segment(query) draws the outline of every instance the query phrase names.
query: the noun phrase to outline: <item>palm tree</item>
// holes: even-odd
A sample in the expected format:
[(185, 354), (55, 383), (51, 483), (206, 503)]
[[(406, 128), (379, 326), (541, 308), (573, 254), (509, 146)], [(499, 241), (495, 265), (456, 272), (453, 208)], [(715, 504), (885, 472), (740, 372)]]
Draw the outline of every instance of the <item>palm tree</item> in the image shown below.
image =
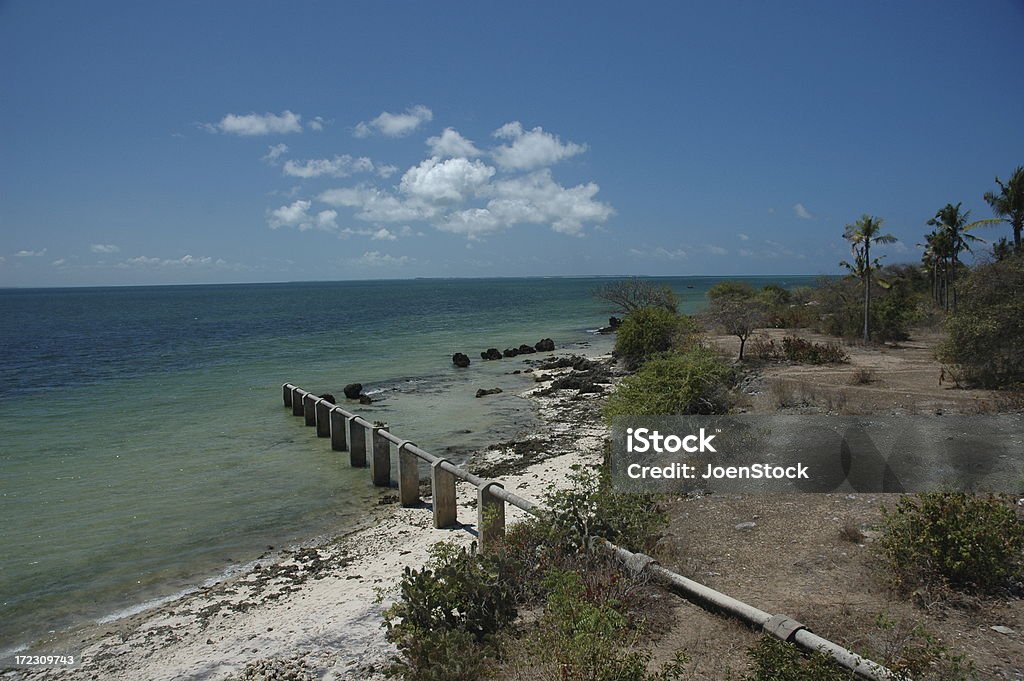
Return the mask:
[[(955, 282), (959, 265), (959, 254), (963, 251), (972, 252), (970, 243), (984, 241), (969, 232), (975, 228), (998, 223), (997, 219), (980, 220), (972, 222), (968, 222), (970, 211), (961, 211), (962, 202), (955, 205), (948, 204), (937, 212), (934, 218), (928, 221), (928, 225), (938, 227), (941, 234), (946, 238), (950, 256), (949, 281), (949, 289), (952, 294), (952, 306), (955, 310), (957, 299)], [(949, 309), (949, 298), (947, 295), (946, 308)]]
[(864, 288), (864, 317), (863, 340), (868, 343), (870, 339), (869, 321), (871, 292), (871, 271), (879, 266), (879, 259), (872, 261), (870, 255), (870, 248), (872, 243), (881, 244), (892, 243), (898, 240), (893, 236), (879, 234), (883, 219), (865, 214), (855, 223), (846, 226), (844, 233), (844, 238), (851, 242), (851, 250), (854, 256), (854, 264), (852, 268), (848, 263), (844, 263), (854, 275), (861, 278)]
[(1024, 166), (1018, 166), (1013, 172), (1005, 184), (997, 177), (995, 179), (1001, 190), (999, 194), (987, 191), (984, 195), (984, 199), (992, 208), (994, 214), (1003, 220), (1010, 223), (1013, 231), (1014, 245), (1014, 250), (1018, 253), (1022, 252), (1021, 238), (1024, 227)]

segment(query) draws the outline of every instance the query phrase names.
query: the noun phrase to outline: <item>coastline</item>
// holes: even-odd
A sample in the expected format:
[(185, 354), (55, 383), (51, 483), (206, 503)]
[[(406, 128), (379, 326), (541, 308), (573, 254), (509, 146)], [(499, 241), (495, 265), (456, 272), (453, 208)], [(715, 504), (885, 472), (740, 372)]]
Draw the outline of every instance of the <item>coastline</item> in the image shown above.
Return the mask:
[[(466, 484), (457, 487), (460, 528), (434, 530), (428, 506), (404, 508), (384, 503), (370, 510), (369, 526), (272, 555), (267, 554), (229, 578), (203, 586), (138, 613), (78, 629), (37, 644), (36, 648), (77, 653), (84, 662), (75, 668), (17, 669), (6, 671), (4, 679), (103, 678), (115, 679), (246, 678), (273, 670), (289, 674), (286, 678), (381, 678), (394, 649), (384, 639), (381, 614), (389, 603), (405, 567), (419, 568), (427, 559), (431, 545), (443, 540), (469, 546), (475, 539), (475, 490)], [(600, 462), (605, 429), (594, 409), (594, 394), (578, 400), (565, 391), (546, 395), (536, 394), (551, 384), (545, 380), (519, 394), (531, 401), (541, 423), (535, 433), (484, 449), (469, 461), (471, 470), (489, 466), (508, 489), (537, 500), (549, 486), (564, 486), (572, 466)], [(510, 506), (507, 520), (515, 523), (524, 513)], [(571, 350), (595, 358), (596, 352), (588, 346)], [(568, 369), (544, 370), (551, 380)], [(523, 441), (532, 446), (518, 450)]]

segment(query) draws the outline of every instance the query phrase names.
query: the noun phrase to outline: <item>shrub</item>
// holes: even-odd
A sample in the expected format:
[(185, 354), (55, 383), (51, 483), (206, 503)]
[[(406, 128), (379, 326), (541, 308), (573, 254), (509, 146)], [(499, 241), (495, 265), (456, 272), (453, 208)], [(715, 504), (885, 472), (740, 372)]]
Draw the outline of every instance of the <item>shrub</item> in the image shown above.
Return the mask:
[(615, 352), (626, 359), (633, 368), (656, 354), (668, 351), (676, 347), (689, 345), (698, 332), (697, 324), (690, 318), (658, 307), (647, 307), (638, 310), (629, 315), (618, 328), (615, 344)]
[(874, 373), (870, 368), (864, 367), (858, 367), (852, 373), (849, 381), (851, 385), (864, 385), (872, 383), (874, 380)]
[(735, 372), (712, 351), (704, 348), (694, 348), (682, 354), (668, 354), (649, 361), (635, 374), (624, 379), (605, 405), (605, 417), (680, 414), (722, 414), (728, 411), (730, 404), (729, 389), (735, 381)]
[(749, 352), (757, 359), (764, 361), (769, 361), (777, 359), (781, 356), (780, 350), (776, 343), (766, 333), (762, 333), (752, 337), (749, 342), (750, 344)]
[(663, 309), (674, 313), (677, 309), (678, 299), (671, 287), (666, 285), (659, 286), (649, 281), (635, 277), (628, 279), (612, 282), (600, 287), (594, 291), (594, 296), (613, 305), (613, 311), (627, 316), (641, 309), (651, 307)]
[(849, 360), (847, 353), (836, 343), (816, 343), (794, 336), (785, 336), (782, 342), (782, 353), (788, 360), (800, 363), (818, 364), (837, 363), (843, 363)]
[(746, 681), (848, 681), (851, 677), (850, 673), (832, 661), (830, 657), (820, 651), (806, 656), (794, 644), (783, 642), (766, 635), (761, 637), (756, 645), (747, 651), (753, 665), (751, 671), (746, 677)]
[(1012, 498), (1006, 497), (934, 492), (901, 498), (893, 512), (884, 512), (883, 533), (877, 543), (878, 548), (891, 570), (896, 585), (901, 588), (913, 588), (919, 586), (947, 585), (961, 591), (994, 593), (1007, 589), (1014, 579), (1021, 577), (1024, 566), (1024, 524)]
[(946, 325), (948, 337), (939, 350), (940, 359), (944, 362), (958, 365), (966, 382), (989, 387), (1006, 386), (1024, 383), (1024, 294), (1024, 255), (1017, 255), (998, 262), (977, 267), (958, 286), (959, 301), (957, 307), (948, 317)]
[[(486, 653), (490, 637), (516, 617), (516, 610), (513, 589), (507, 577), (507, 570), (500, 558), (489, 555), (475, 555), (471, 550), (440, 542), (433, 547), (431, 561), (421, 570), (406, 568), (400, 583), (400, 599), (384, 613), (384, 626), (387, 630), (387, 639), (395, 644), (402, 656), (394, 670), (409, 681), (456, 678), (477, 678), (470, 673), (480, 673), (477, 665), (454, 664), (464, 655)], [(467, 676), (446, 676), (446, 664), (465, 671)]]

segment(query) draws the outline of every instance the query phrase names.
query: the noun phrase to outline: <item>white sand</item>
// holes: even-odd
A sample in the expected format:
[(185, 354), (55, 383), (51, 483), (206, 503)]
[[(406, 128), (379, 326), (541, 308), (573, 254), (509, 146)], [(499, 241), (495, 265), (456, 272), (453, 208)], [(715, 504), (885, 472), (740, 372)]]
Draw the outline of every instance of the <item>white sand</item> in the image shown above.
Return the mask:
[[(430, 508), (401, 508), (394, 505), (375, 508), (376, 523), (372, 527), (310, 550), (263, 562), (249, 573), (138, 615), (103, 626), (66, 650), (78, 646), (84, 663), (74, 670), (15, 671), (13, 678), (85, 678), (137, 680), (221, 679), (240, 674), (249, 662), (271, 658), (288, 659), (291, 670), (306, 670), (313, 679), (383, 679), (381, 672), (395, 652), (384, 636), (381, 613), (394, 598), (403, 568), (423, 566), (431, 546), (442, 539), (468, 545), (475, 539), (476, 491), (470, 484), (458, 483), (459, 520), (466, 528), (434, 530)], [(506, 489), (538, 501), (549, 485), (564, 487), (572, 465), (599, 463), (605, 427), (594, 419), (581, 418), (567, 391), (556, 397), (533, 396), (536, 401), (547, 431), (537, 435), (554, 438), (559, 455), (502, 479)], [(487, 452), (487, 461), (511, 456), (509, 450)], [(506, 510), (509, 523), (525, 515), (512, 506)]]

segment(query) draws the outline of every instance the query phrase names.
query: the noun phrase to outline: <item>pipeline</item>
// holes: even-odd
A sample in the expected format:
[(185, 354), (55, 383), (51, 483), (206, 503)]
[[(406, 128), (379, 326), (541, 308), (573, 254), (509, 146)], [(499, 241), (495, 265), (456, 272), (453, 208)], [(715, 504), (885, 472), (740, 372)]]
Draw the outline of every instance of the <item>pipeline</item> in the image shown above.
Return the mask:
[[(862, 679), (873, 681), (911, 681), (906, 677), (815, 634), (798, 621), (781, 614), (771, 614), (669, 570), (644, 553), (633, 553), (602, 538), (593, 538), (595, 544), (610, 553), (629, 571), (636, 574), (648, 573), (671, 591), (706, 610), (727, 614), (782, 641), (793, 643), (807, 651), (824, 653), (839, 665)], [(479, 477), (385, 430), (379, 430), (380, 436), (429, 464), (440, 462), (439, 466), (456, 477), (479, 488), (492, 482)], [(489, 494), (536, 517), (543, 517), (544, 510), (537, 504), (499, 486), (491, 486)], [(329, 402), (330, 409), (339, 411), (354, 423), (373, 430), (374, 424)], [(294, 388), (305, 394), (310, 394), (289, 383), (283, 385), (285, 405), (293, 407), (298, 414), (298, 408), (291, 404), (290, 389)]]

